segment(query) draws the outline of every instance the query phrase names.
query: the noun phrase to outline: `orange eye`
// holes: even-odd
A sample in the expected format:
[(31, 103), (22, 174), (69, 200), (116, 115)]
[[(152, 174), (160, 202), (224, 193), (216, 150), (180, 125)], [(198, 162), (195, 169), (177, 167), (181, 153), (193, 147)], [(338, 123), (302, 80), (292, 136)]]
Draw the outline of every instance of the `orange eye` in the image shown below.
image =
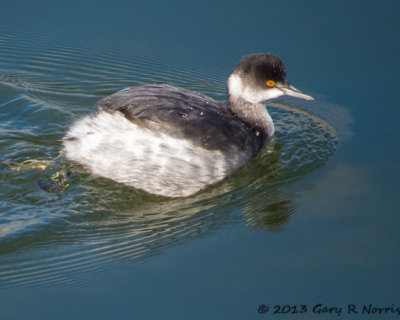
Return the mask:
[(275, 81), (271, 80), (267, 80), (269, 81), (266, 81), (266, 85), (270, 87), (273, 87), (275, 85)]

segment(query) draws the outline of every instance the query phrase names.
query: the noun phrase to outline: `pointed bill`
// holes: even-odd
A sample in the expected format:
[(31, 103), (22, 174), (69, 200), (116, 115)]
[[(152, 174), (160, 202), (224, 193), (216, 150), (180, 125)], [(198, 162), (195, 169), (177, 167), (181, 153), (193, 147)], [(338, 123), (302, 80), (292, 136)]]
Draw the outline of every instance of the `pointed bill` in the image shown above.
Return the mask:
[(314, 98), (301, 92), (297, 89), (289, 84), (287, 84), (287, 86), (282, 88), (281, 90), (283, 91), (285, 95), (291, 96), (308, 100), (314, 100)]

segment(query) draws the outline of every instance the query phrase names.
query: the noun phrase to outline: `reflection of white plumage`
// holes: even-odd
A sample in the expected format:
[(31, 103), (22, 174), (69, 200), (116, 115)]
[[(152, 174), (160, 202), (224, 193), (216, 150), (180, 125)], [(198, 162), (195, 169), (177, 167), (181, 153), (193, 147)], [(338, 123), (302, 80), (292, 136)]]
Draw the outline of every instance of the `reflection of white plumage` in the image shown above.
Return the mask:
[(188, 196), (224, 178), (245, 163), (274, 133), (274, 124), (263, 102), (284, 95), (289, 95), (306, 99), (313, 99), (288, 84), (284, 66), (280, 59), (270, 54), (255, 54), (246, 56), (236, 65), (228, 79), (228, 102), (226, 106), (206, 96), (181, 88), (165, 85), (145, 85), (128, 88), (120, 91), (99, 101), (100, 109), (95, 115), (86, 116), (73, 124), (64, 138), (63, 143), (67, 158), (83, 166), (93, 173), (142, 190), (159, 195), (173, 197)]

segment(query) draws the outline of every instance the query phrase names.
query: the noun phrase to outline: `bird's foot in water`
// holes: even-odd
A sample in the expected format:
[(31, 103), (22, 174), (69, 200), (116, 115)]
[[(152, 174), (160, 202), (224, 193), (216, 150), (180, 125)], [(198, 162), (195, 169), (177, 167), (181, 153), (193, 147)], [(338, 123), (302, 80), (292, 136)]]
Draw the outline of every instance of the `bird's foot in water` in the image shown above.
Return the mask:
[(65, 169), (53, 167), (47, 167), (43, 175), (43, 178), (38, 180), (37, 182), (40, 188), (47, 192), (54, 193), (62, 192), (69, 186), (68, 181), (68, 176), (70, 175), (71, 171), (69, 168)]
[(42, 177), (37, 182), (40, 188), (47, 192), (54, 193), (62, 192), (69, 186), (68, 181), (68, 176), (72, 173), (70, 166), (65, 164), (63, 160), (61, 153), (59, 156), (52, 160), (44, 160), (32, 159), (26, 160), (20, 163), (12, 162), (6, 163), (6, 166), (11, 170), (15, 172), (26, 171), (38, 170), (43, 172)]

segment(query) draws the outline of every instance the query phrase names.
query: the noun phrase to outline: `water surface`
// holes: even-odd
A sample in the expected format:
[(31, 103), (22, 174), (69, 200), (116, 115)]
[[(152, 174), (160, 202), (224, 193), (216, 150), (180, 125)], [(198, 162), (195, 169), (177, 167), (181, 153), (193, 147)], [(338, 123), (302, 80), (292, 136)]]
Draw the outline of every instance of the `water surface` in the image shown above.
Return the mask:
[[(2, 110), (11, 121), (4, 126), (2, 145), (4, 157), (2, 174), (5, 193), (1, 235), (3, 243), (2, 252), (6, 262), (1, 269), (2, 278), (11, 285), (46, 284), (47, 280), (60, 285), (72, 270), (83, 272), (103, 269), (102, 263), (122, 257), (136, 258), (154, 254), (163, 248), (207, 234), (226, 226), (244, 222), (257, 229), (275, 231), (282, 230), (293, 212), (296, 192), (312, 186), (314, 180), (323, 174), (326, 163), (334, 154), (339, 141), (338, 130), (331, 124), (314, 114), (315, 107), (321, 115), (328, 108), (320, 102), (307, 104), (290, 99), (282, 99), (267, 106), (276, 122), (277, 133), (258, 155), (236, 173), (223, 182), (187, 199), (170, 200), (149, 195), (75, 169), (60, 154), (62, 137), (73, 119), (95, 110), (95, 103), (98, 99), (127, 85), (158, 82), (175, 84), (203, 92), (224, 102), (226, 74), (201, 69), (185, 70), (177, 64), (173, 71), (162, 67), (165, 63), (163, 58), (133, 51), (128, 58), (118, 52), (87, 48), (82, 49), (73, 44), (52, 44), (51, 49), (41, 45), (32, 55), (30, 44), (16, 44), (14, 39), (3, 41), (5, 56), (4, 63), (9, 70), (1, 76), (4, 89)], [(72, 170), (72, 175), (58, 186), (55, 194), (47, 194), (39, 186), (46, 187), (56, 173), (67, 178), (67, 171)], [(187, 78), (189, 74), (196, 75), (196, 82)], [(339, 107), (330, 105), (330, 113), (334, 108), (340, 111)]]
[[(388, 89), (397, 82), (392, 76), (397, 46), (389, 51), (390, 34), (399, 29), (395, 19), (397, 4), (389, 2), (386, 7), (367, 2), (362, 5), (312, 2), (301, 7), (295, 2), (280, 4), (231, 2), (228, 6), (221, 4), (171, 3), (138, 4), (122, 1), (113, 4), (84, 2), (76, 3), (15, 1), (1, 13), (0, 52), (0, 181), (0, 290), (4, 319), (22, 319), (28, 312), (34, 318), (122, 318), (259, 319), (273, 316), (257, 313), (259, 305), (306, 304), (310, 310), (317, 303), (346, 306), (352, 302), (361, 308), (364, 303), (392, 306), (399, 297), (397, 210), (395, 199), (398, 188), (398, 133), (389, 128), (398, 115), (397, 100)], [(153, 82), (173, 84), (203, 93), (223, 102), (226, 98), (225, 83), (230, 70), (243, 54), (260, 51), (277, 53), (286, 63), (289, 82), (317, 99), (310, 101), (282, 98), (267, 104), (276, 125), (276, 134), (256, 156), (226, 180), (191, 197), (179, 199), (157, 197), (78, 170), (74, 171), (56, 193), (44, 192), (37, 181), (47, 181), (56, 174), (65, 174), (70, 163), (60, 155), (62, 137), (73, 120), (95, 110), (97, 100), (127, 86)], [(310, 312), (306, 319), (331, 319), (333, 315)], [(369, 62), (378, 54), (385, 59), (386, 69)], [(374, 26), (368, 38), (363, 35), (371, 22)], [(357, 25), (347, 15), (350, 11), (359, 20)], [(375, 79), (393, 79), (384, 85)]]

